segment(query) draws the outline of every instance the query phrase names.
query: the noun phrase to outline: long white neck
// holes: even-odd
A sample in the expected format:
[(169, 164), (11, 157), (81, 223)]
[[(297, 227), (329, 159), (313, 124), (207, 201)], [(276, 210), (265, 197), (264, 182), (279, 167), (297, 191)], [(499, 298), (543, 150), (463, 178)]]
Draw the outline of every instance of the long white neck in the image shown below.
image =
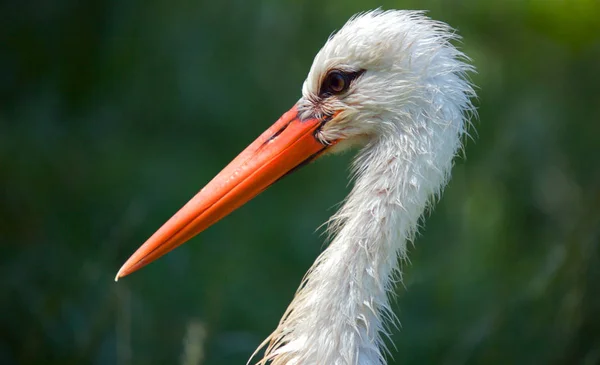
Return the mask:
[(398, 119), (387, 124), (389, 130), (377, 137), (361, 150), (355, 161), (356, 182), (344, 205), (330, 221), (330, 232), (336, 235), (330, 245), (318, 258), (306, 276), (277, 328), (264, 344), (269, 341), (265, 356), (259, 364), (288, 365), (304, 364), (360, 365), (385, 364), (381, 334), (386, 331), (384, 322), (396, 318), (390, 308), (387, 294), (393, 287), (399, 271), (398, 260), (406, 257), (407, 242), (413, 239), (421, 216), (433, 196), (439, 193), (447, 181), (454, 156), (460, 147), (460, 139), (465, 124), (459, 107), (454, 110), (438, 109), (433, 115), (415, 110), (410, 112), (411, 123)]

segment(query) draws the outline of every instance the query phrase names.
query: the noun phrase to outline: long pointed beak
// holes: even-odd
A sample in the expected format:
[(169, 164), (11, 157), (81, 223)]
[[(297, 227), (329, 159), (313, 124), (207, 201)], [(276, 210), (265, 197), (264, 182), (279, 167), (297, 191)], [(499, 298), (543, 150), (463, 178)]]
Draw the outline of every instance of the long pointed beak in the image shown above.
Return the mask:
[(247, 202), (285, 175), (301, 165), (319, 156), (329, 145), (324, 145), (315, 138), (315, 131), (322, 125), (323, 120), (316, 119), (300, 120), (295, 105), (241, 153), (143, 244), (125, 263), (118, 272), (115, 281), (143, 267), (187, 241)]

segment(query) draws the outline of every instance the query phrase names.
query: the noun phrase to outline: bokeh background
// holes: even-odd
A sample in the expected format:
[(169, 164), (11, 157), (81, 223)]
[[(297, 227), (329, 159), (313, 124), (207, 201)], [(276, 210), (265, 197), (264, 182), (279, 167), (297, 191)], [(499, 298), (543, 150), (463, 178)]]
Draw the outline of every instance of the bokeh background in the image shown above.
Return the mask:
[(0, 2), (0, 364), (244, 364), (254, 349), (275, 327), (307, 269), (325, 246), (319, 228), (346, 194), (350, 154), (325, 158), (285, 179), (235, 213), (159, 261), (118, 283), (112, 281), (118, 268), (137, 247), (231, 159), (296, 101), (313, 57), (331, 32), (340, 28), (353, 13), (379, 7), (429, 10), (430, 17), (448, 22), (464, 37), (460, 47), (471, 57), (479, 72), (471, 77), (478, 88), (478, 119), (466, 145), (466, 159), (458, 159), (448, 188), (415, 243), (394, 306), (402, 325), (393, 331), (389, 364), (600, 364), (600, 2), (593, 0), (476, 1), (472, 0), (321, 1), (237, 0), (204, 1), (28, 0)]

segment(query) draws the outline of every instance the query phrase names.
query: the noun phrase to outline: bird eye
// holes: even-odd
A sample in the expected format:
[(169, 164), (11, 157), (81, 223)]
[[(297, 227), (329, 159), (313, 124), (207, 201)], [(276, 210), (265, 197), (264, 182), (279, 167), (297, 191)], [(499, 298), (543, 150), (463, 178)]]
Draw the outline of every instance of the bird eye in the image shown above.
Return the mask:
[(338, 70), (333, 70), (328, 73), (324, 80), (319, 94), (322, 96), (338, 95), (348, 90), (352, 81), (364, 73), (364, 70), (360, 70), (355, 72), (345, 72)]
[(344, 91), (348, 88), (349, 83), (346, 75), (338, 71), (334, 71), (329, 74), (327, 78), (327, 88), (330, 93), (334, 94), (338, 94)]

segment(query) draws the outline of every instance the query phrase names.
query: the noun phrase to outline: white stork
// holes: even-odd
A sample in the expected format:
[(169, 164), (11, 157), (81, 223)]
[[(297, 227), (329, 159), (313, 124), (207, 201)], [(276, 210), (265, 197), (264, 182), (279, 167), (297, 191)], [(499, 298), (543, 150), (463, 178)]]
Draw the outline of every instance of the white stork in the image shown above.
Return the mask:
[(458, 38), (448, 25), (431, 19), (416, 11), (376, 10), (355, 16), (328, 40), (316, 56), (302, 88), (302, 96), (297, 103), (225, 168), (139, 248), (119, 270), (117, 279), (133, 272), (182, 244), (254, 197), (290, 171), (326, 153), (333, 153), (355, 146), (360, 149), (353, 165), (355, 184), (340, 210), (329, 221), (329, 231), (334, 238), (310, 269), (276, 329), (262, 344), (267, 349), (259, 364), (318, 365), (385, 364), (383, 335), (387, 322), (395, 319), (387, 297), (400, 273), (399, 260), (407, 258), (407, 243), (413, 239), (423, 212), (441, 192), (449, 178), (452, 165), (474, 110), (471, 100), (476, 95), (465, 74), (474, 70), (465, 55), (450, 43)]

